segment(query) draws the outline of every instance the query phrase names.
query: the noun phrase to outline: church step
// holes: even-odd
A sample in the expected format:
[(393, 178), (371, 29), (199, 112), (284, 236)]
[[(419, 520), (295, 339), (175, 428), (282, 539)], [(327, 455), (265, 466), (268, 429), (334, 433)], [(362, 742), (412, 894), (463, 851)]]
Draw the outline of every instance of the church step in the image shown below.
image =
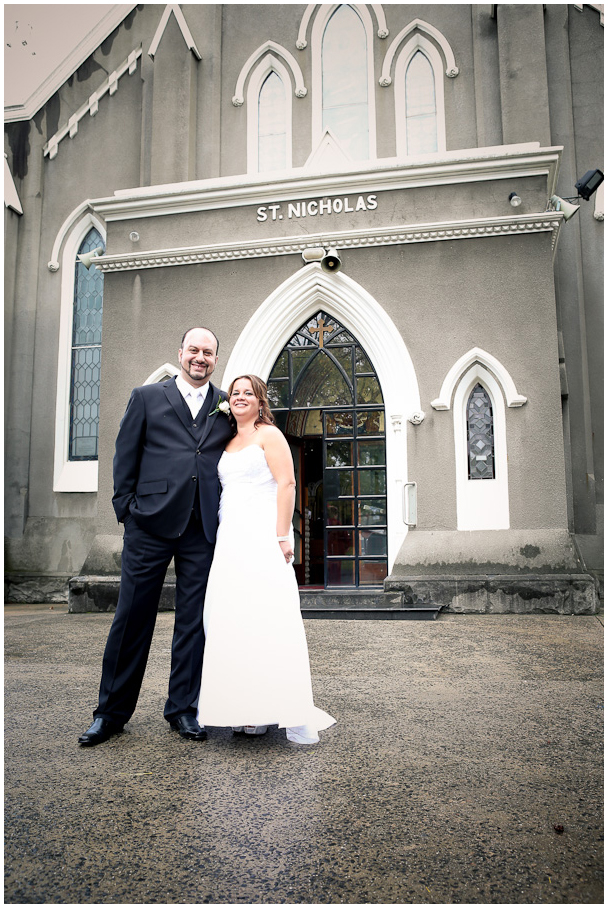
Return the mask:
[(300, 589), (301, 614), (307, 618), (377, 620), (436, 620), (443, 606), (430, 602), (419, 602), (414, 605), (404, 605), (402, 595), (380, 591), (346, 590), (314, 590)]

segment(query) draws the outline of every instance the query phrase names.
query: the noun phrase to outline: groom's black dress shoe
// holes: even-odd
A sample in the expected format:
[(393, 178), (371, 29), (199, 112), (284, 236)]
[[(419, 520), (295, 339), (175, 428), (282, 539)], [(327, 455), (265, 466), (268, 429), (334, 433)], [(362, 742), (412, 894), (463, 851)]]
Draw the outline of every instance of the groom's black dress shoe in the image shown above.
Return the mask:
[(170, 725), (172, 729), (178, 731), (181, 737), (193, 740), (202, 741), (206, 740), (207, 736), (206, 730), (199, 725), (195, 717), (189, 714), (186, 714), (170, 721)]
[(101, 717), (97, 717), (94, 721), (90, 728), (78, 738), (78, 743), (84, 746), (94, 746), (107, 740), (112, 736), (119, 733), (123, 730), (123, 725), (111, 721)]

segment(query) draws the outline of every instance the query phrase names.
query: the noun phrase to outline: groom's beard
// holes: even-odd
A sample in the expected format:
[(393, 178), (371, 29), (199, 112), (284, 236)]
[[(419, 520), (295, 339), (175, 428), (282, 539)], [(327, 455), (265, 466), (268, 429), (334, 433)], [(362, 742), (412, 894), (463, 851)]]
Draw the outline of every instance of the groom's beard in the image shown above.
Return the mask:
[(202, 364), (202, 368), (198, 370), (193, 370), (191, 362), (187, 364), (182, 364), (182, 367), (193, 381), (204, 383), (209, 379), (214, 370), (215, 366), (204, 363)]

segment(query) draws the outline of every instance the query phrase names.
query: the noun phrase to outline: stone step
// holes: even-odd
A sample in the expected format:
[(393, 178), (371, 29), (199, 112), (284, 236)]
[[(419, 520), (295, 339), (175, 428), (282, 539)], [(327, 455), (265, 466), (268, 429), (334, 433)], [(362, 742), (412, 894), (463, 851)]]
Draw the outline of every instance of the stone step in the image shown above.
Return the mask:
[(435, 620), (443, 607), (431, 602), (417, 602), (413, 604), (404, 604), (402, 593), (385, 593), (380, 590), (375, 591), (353, 590), (314, 590), (300, 589), (301, 613), (307, 618), (377, 620)]

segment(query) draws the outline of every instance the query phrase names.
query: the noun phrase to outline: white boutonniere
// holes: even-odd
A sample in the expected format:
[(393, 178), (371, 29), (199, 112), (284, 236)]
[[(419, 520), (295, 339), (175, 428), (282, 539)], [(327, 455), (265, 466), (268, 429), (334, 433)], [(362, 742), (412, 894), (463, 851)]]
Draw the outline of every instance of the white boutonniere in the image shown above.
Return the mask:
[(209, 416), (215, 415), (218, 412), (220, 412), (227, 416), (230, 414), (230, 406), (228, 400), (220, 398), (217, 406), (213, 411), (209, 413)]

